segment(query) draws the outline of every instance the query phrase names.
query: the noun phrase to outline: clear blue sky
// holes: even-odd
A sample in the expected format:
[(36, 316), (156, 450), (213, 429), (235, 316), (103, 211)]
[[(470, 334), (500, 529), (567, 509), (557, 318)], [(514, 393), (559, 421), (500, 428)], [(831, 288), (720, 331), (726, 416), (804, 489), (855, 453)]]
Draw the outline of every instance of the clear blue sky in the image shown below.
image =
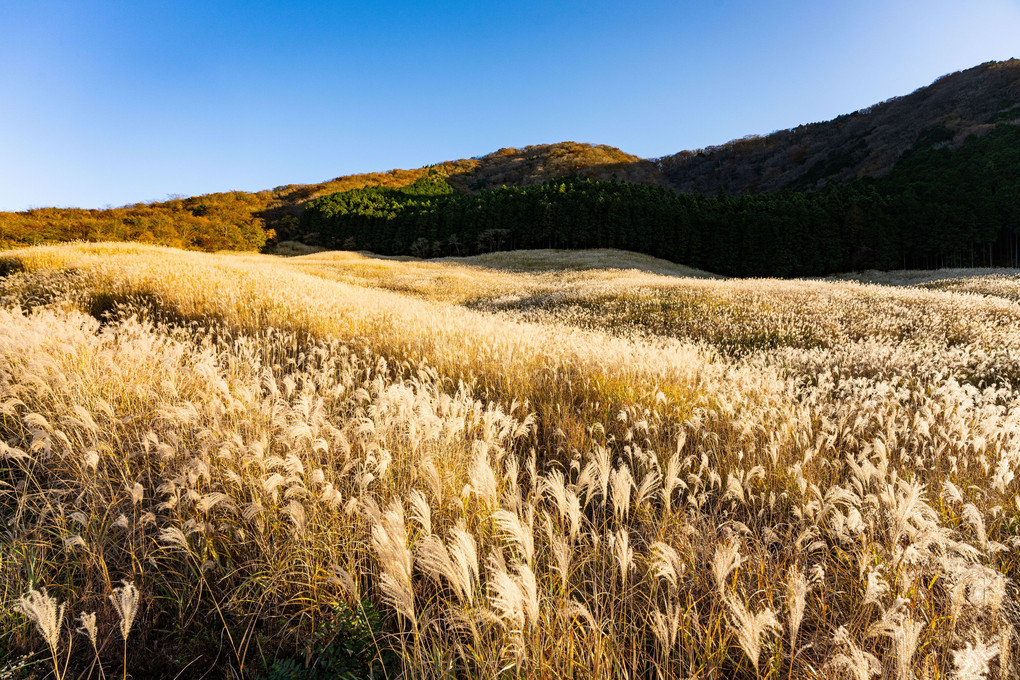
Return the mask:
[(350, 173), (412, 167), (491, 152), (497, 148), (568, 140), (609, 144), (648, 158), (837, 116), (926, 85), (941, 74), (1020, 55), (1020, 0), (866, 0), (831, 2), (817, 0), (666, 2), (537, 1), (363, 2), (0, 0), (0, 211), (51, 205), (97, 207), (234, 189), (257, 190), (283, 184), (315, 182)]

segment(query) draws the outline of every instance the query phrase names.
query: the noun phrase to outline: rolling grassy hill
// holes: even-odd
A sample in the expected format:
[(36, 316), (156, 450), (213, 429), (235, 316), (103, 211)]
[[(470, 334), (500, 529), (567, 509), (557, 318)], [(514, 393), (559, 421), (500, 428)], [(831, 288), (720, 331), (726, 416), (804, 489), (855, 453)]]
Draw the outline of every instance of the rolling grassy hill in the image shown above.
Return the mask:
[(36, 247), (0, 253), (0, 666), (31, 677), (232, 677), (262, 680), (390, 677), (421, 678), (588, 678), (955, 678), (1011, 679), (1020, 673), (1020, 477), (1020, 280), (996, 276), (893, 287), (842, 281), (715, 280), (627, 253), (573, 253), (557, 268), (558, 253), (505, 253), (445, 262), (402, 261), (341, 252), (288, 258), (248, 253), (211, 254), (124, 243)]

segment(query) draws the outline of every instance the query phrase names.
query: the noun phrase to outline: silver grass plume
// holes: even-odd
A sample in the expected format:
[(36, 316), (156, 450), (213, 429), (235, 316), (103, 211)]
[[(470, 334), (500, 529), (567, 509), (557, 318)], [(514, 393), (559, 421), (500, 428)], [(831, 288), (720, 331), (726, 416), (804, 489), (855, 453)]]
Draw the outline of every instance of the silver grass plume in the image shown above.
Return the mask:
[(862, 650), (860, 646), (852, 639), (844, 626), (840, 626), (832, 640), (844, 649), (843, 653), (838, 654), (829, 661), (827, 665), (837, 670), (842, 670), (851, 675), (854, 680), (868, 680), (881, 673), (881, 665), (875, 656)]
[(677, 550), (671, 546), (661, 541), (654, 541), (650, 547), (650, 562), (651, 570), (657, 577), (667, 581), (671, 588), (676, 588), (686, 569), (686, 565)]
[(432, 521), (431, 508), (424, 496), (420, 490), (415, 489), (410, 493), (408, 497), (411, 509), (411, 516), (422, 528), (425, 535), (430, 535), (432, 532)]
[(133, 584), (125, 580), (120, 588), (115, 588), (109, 598), (118, 614), (120, 621), (120, 629), (122, 638), (126, 640), (131, 629), (137, 613), (139, 604), (138, 591)]
[(669, 653), (676, 644), (683, 619), (683, 612), (677, 601), (673, 599), (669, 599), (666, 604), (666, 611), (661, 611), (656, 607), (651, 610), (650, 625), (653, 633), (665, 658), (669, 658)]
[(629, 572), (633, 569), (634, 553), (633, 547), (630, 544), (630, 532), (625, 528), (621, 527), (615, 534), (610, 534), (609, 539), (609, 543), (617, 563), (622, 584), (626, 585)]
[(731, 541), (724, 544), (717, 546), (712, 561), (712, 573), (720, 595), (725, 592), (726, 580), (730, 573), (739, 566), (742, 560), (739, 550), (734, 542)]
[(953, 651), (953, 657), (955, 672), (955, 679), (960, 680), (984, 680), (990, 671), (988, 663), (999, 654), (999, 644), (987, 645), (979, 639), (972, 643), (967, 643), (964, 649)]
[(789, 610), (788, 623), (791, 638), (790, 645), (791, 656), (795, 654), (797, 637), (803, 618), (806, 602), (806, 596), (809, 589), (808, 582), (802, 571), (796, 567), (791, 566), (788, 572), (786, 584), (787, 596)]
[(618, 522), (622, 522), (629, 515), (631, 499), (631, 490), (635, 484), (632, 475), (628, 466), (622, 465), (619, 469), (613, 470), (610, 474), (610, 494), (615, 518)]
[(536, 625), (539, 615), (539, 600), (535, 575), (525, 563), (516, 565), (514, 575), (508, 572), (494, 560), (490, 560), (490, 578), (488, 582), (490, 601), (497, 617), (511, 622), (514, 628), (523, 629), (525, 624)]
[(534, 564), (535, 549), (533, 529), (534, 507), (529, 505), (526, 522), (516, 513), (501, 509), (493, 513), (492, 517), (496, 525), (504, 535), (519, 546), (522, 552), (524, 560), (529, 566)]
[(419, 562), (422, 568), (436, 578), (445, 579), (461, 604), (473, 604), (479, 569), (476, 544), (473, 536), (461, 528), (454, 528), (451, 533), (451, 541), (448, 546), (437, 535), (428, 535), (418, 541), (416, 548)]
[(736, 597), (728, 596), (726, 600), (731, 616), (731, 627), (735, 633), (739, 644), (752, 663), (757, 672), (761, 650), (761, 635), (771, 630), (777, 632), (781, 631), (781, 627), (773, 611), (767, 607), (756, 613), (751, 613)]
[(371, 533), (373, 546), (382, 571), (380, 585), (384, 599), (400, 614), (416, 625), (417, 621), (414, 606), (414, 599), (411, 579), (412, 565), (412, 554), (408, 547), (403, 508), (399, 501), (394, 500), (372, 528)]
[(96, 612), (87, 613), (83, 612), (78, 615), (80, 623), (77, 631), (87, 636), (94, 649), (97, 644)]
[(49, 596), (45, 587), (40, 590), (30, 589), (27, 594), (20, 598), (17, 606), (20, 612), (36, 624), (37, 629), (50, 648), (51, 652), (55, 655), (59, 640), (60, 632), (65, 611), (66, 605), (58, 603), (57, 598)]

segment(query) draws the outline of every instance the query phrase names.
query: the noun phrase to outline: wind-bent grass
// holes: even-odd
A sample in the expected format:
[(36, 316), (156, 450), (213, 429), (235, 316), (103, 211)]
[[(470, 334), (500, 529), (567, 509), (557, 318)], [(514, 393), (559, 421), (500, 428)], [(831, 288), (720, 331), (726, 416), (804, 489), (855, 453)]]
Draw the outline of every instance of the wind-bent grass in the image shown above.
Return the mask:
[(90, 641), (46, 637), (46, 658), (80, 658), (79, 674), (119, 667), (122, 645), (133, 673), (172, 676), (200, 656), (194, 671), (256, 677), (284, 657), (317, 667), (309, 632), (327, 629), (337, 608), (362, 616), (373, 604), (386, 615), (371, 641), (379, 661), (396, 652), (388, 672), (410, 677), (687, 677), (807, 678), (1014, 677), (1017, 673), (1020, 423), (1020, 309), (1005, 293), (993, 296), (834, 282), (710, 281), (634, 271), (505, 272), (457, 263), (399, 262), (328, 253), (296, 258), (198, 254), (146, 247), (73, 245), (7, 252), (0, 267), (0, 499), (9, 528), (0, 546), (1, 622), (10, 650), (41, 649), (29, 620), (13, 612), (22, 594), (44, 587), (82, 621)]

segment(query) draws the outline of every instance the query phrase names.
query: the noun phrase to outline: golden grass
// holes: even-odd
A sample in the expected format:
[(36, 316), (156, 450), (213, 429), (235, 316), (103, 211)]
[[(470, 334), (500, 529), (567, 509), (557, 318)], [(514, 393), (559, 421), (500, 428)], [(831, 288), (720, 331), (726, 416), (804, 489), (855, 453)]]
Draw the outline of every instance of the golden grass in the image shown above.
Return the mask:
[[(373, 606), (383, 611), (367, 655), (403, 677), (896, 678), (1015, 677), (1020, 509), (1015, 471), (1020, 461), (1020, 311), (1002, 280), (995, 296), (915, 287), (893, 288), (849, 282), (705, 280), (612, 265), (611, 253), (577, 255), (557, 271), (554, 254), (456, 262), (397, 261), (335, 252), (302, 256), (212, 255), (127, 245), (72, 245), (11, 251), (0, 264), (0, 502), (8, 519), (0, 565), (1, 626), (12, 653), (37, 651), (58, 675), (65, 654), (80, 675), (120, 668), (122, 646), (131, 672), (173, 676), (197, 656), (224, 676), (271, 677), (276, 659), (298, 659), (312, 674), (330, 653), (308, 641), (313, 631), (334, 630), (337, 610), (366, 621)], [(76, 640), (68, 622), (43, 641), (14, 607), (26, 592), (40, 591), (93, 627)], [(137, 617), (124, 624), (128, 583), (137, 588)]]

